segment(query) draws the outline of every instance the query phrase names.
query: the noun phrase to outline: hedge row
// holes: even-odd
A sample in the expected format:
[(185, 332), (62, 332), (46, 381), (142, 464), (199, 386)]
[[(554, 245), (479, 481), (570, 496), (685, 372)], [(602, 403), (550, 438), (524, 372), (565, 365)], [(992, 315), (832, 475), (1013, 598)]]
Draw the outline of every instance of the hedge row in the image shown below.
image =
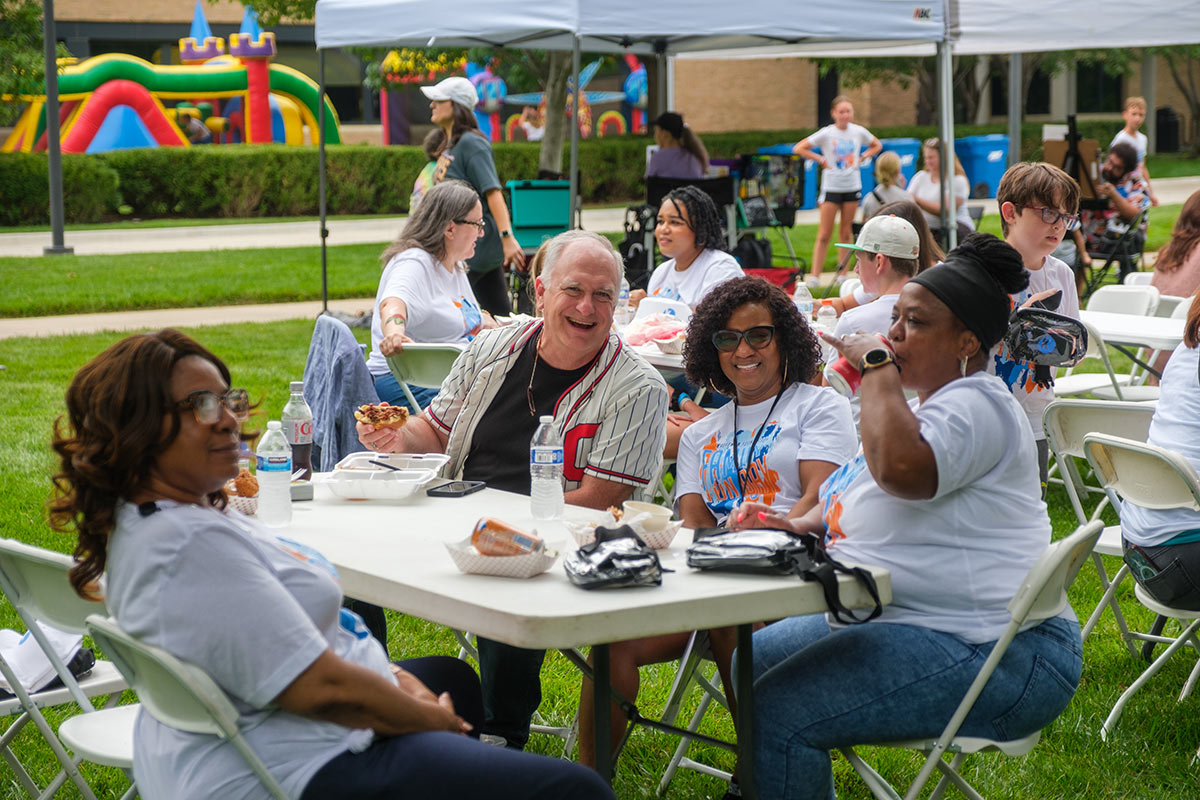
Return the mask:
[[(318, 209), (318, 161), (314, 147), (254, 146), (134, 149), (93, 155), (63, 156), (65, 215), (68, 222), (93, 222), (123, 214), (140, 217), (225, 218), (314, 215)], [(387, 147), (355, 145), (328, 148), (328, 210), (330, 214), (399, 213), (406, 212), (413, 180), (425, 161), (419, 147)], [(647, 137), (626, 136), (583, 141), (580, 150), (581, 192), (585, 203), (622, 203), (644, 196), (643, 168)], [(43, 224), (48, 221), (47, 167), (45, 154), (9, 154), (0, 156), (0, 225)], [(722, 158), (755, 151), (760, 146), (796, 141), (812, 131), (783, 130), (707, 134), (703, 138), (712, 158)], [(504, 143), (492, 147), (501, 181), (533, 178), (537, 175), (538, 144)], [(880, 138), (909, 137), (923, 139), (937, 134), (932, 125), (874, 129)], [(1040, 124), (1025, 124), (1022, 129), (1022, 157), (1041, 157)], [(1121, 123), (1114, 122), (1080, 123), (1080, 134), (1107, 144)], [(959, 126), (955, 129), (959, 136), (1004, 132), (1003, 126)]]

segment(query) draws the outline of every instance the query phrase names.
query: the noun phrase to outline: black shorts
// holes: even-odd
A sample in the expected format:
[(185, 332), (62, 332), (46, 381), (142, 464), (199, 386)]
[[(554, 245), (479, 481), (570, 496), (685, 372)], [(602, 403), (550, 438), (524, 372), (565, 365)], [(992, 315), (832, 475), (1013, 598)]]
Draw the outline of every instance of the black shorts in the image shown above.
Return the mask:
[(862, 195), (861, 190), (852, 192), (824, 192), (820, 200), (821, 203), (834, 203), (839, 205), (852, 202), (856, 203), (860, 201)]

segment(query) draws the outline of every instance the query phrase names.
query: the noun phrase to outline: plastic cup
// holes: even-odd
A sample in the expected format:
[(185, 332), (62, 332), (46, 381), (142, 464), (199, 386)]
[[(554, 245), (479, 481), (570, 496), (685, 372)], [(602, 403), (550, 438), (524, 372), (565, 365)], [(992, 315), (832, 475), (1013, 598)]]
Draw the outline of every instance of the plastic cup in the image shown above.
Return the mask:
[(649, 513), (650, 517), (644, 521), (644, 528), (647, 533), (661, 531), (665, 529), (672, 516), (672, 509), (648, 502), (630, 500), (623, 503), (622, 507), (625, 515), (630, 516)]
[[(824, 376), (828, 384), (842, 395), (849, 398), (856, 394), (861, 384), (862, 377), (856, 365), (850, 363), (844, 356), (840, 356), (824, 370)], [(889, 350), (893, 350), (890, 342), (883, 334), (875, 334)]]

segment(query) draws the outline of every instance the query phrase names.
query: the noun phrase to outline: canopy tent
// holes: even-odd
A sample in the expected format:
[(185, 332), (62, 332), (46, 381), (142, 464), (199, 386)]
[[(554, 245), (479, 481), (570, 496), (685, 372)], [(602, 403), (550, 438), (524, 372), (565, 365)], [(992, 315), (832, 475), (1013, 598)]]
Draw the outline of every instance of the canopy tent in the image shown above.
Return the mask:
[[(907, 0), (845, 0), (839, 3), (805, 5), (802, 15), (788, 0), (742, 0), (733, 9), (726, 0), (696, 0), (682, 7), (677, 0), (512, 0), (453, 0), (452, 9), (445, 0), (317, 0), (315, 19), (319, 80), (324, 91), (323, 56), (325, 49), (350, 46), (469, 47), (477, 46), (572, 50), (574, 75), (580, 72), (579, 52), (628, 52), (662, 57), (690, 52), (752, 48), (770, 45), (839, 47), (856, 42), (886, 43), (892, 46), (945, 43), (947, 27), (942, 0), (925, 5)], [(323, 300), (327, 296), (326, 267), (325, 141), (322, 135), (319, 150), (319, 196), (321, 224)], [(574, 212), (577, 193), (578, 127), (572, 126), (569, 172), (571, 208)], [(947, 71), (942, 106), (948, 109), (950, 85)]]

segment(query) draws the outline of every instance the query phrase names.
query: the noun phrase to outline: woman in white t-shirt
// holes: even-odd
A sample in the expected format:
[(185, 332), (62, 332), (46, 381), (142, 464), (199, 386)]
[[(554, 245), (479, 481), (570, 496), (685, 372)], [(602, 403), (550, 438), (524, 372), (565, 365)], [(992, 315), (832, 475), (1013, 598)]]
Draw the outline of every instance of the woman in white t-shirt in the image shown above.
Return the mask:
[[(984, 371), (988, 351), (1008, 328), (1009, 292), (1019, 291), (1029, 279), (1017, 252), (991, 235), (976, 234), (934, 267), (907, 282), (895, 306), (889, 349), (871, 334), (824, 338), (862, 372), (862, 451), (822, 484), (819, 503), (803, 516), (790, 518), (760, 504), (745, 504), (734, 515), (741, 527), (781, 527), (824, 536), (832, 556), (850, 562), (888, 568), (893, 598), (880, 617), (861, 625), (831, 627), (824, 615), (788, 618), (754, 633), (755, 768), (761, 797), (825, 799), (833, 795), (830, 749), (853, 744), (932, 738), (941, 732), (1010, 618), (1005, 608), (1049, 541), (1052, 527), (1040, 498), (1034, 441), (1021, 408), (1000, 380)], [(1034, 622), (1017, 636), (960, 731), (961, 735), (1010, 740), (1027, 736), (1052, 721), (1069, 703), (1082, 672), (1079, 624), (1068, 607), (1060, 616)], [(905, 388), (918, 393), (911, 406), (904, 398)]]
[[(937, 232), (941, 229), (940, 143), (936, 137), (925, 141), (922, 148), (924, 168), (916, 173), (906, 188), (924, 214), (928, 225)], [(955, 215), (958, 238), (963, 239), (975, 230), (966, 202), (970, 192), (969, 183), (959, 158), (955, 154), (954, 159), (953, 190), (956, 210)]]
[[(829, 388), (810, 384), (820, 360), (819, 344), (789, 298), (780, 289), (759, 278), (745, 277), (725, 282), (710, 292), (697, 308), (688, 328), (684, 364), (689, 380), (735, 399), (686, 429), (680, 442), (676, 473), (676, 492), (679, 514), (687, 528), (711, 527), (722, 523), (744, 500), (756, 500), (782, 514), (801, 515), (817, 503), (817, 488), (836, 468), (852, 457), (857, 447), (848, 401)], [(638, 667), (678, 658), (691, 635), (684, 633), (613, 643), (610, 648), (612, 686), (625, 697), (636, 698), (639, 682)], [(731, 703), (733, 698), (730, 667), (735, 640), (733, 628), (710, 631), (711, 648)], [(594, 742), (591, 737), (592, 695), (589, 687), (582, 692), (580, 710), (580, 762), (594, 764)], [(613, 705), (613, 747), (624, 731), (621, 710)]]
[[(398, 239), (382, 253), (383, 270), (378, 289), (371, 329), (371, 352), (367, 364), (380, 399), (394, 405), (406, 405), (407, 399), (388, 367), (387, 357), (401, 351), (407, 342), (448, 343), (467, 343), (483, 329), (497, 327), (490, 313), (481, 309), (472, 290), (464, 263), (474, 254), (476, 241), (484, 235), (484, 216), (478, 194), (468, 183), (449, 179), (428, 190)], [(422, 409), (436, 396), (437, 388), (409, 387)]]
[(725, 242), (717, 209), (711, 198), (697, 187), (688, 185), (673, 189), (663, 198), (656, 220), (655, 236), (661, 253), (669, 259), (656, 267), (649, 280), (646, 291), (636, 290), (630, 293), (630, 303), (636, 307), (647, 296), (679, 301), (694, 308), (714, 286), (745, 274), (734, 257), (723, 250)]
[[(882, 150), (882, 143), (864, 127), (853, 123), (853, 106), (847, 97), (839, 95), (832, 101), (830, 110), (834, 122), (794, 145), (793, 152), (822, 165), (821, 193), (818, 200), (820, 216), (818, 234), (815, 242), (810, 273), (806, 280), (810, 288), (818, 285), (832, 236), (834, 221), (840, 214), (839, 241), (853, 242), (852, 225), (861, 196), (862, 183), (859, 168), (861, 163), (870, 159)], [(816, 154), (813, 148), (819, 148), (821, 152)]]
[[(345, 609), (335, 570), (320, 554), (228, 507), (225, 484), (238, 473), (239, 427), (250, 408), (246, 390), (230, 389), (230, 372), (222, 361), (186, 335), (170, 329), (125, 338), (82, 367), (66, 392), (66, 416), (55, 428), (53, 446), (61, 458), (50, 515), (56, 529), (79, 536), (70, 581), (80, 595), (93, 600), (102, 576), (107, 609), (125, 632), (208, 672), (233, 703), (246, 741), (292, 800), (333, 797), (614, 798), (596, 773), (565, 762), (490, 746), (470, 737), (484, 717), (479, 682), (470, 665), (444, 655), (392, 663), (357, 615)], [(133, 773), (141, 796), (182, 800), (228, 797), (268, 800), (268, 793), (234, 746), (216, 735), (175, 729), (143, 711), (133, 728)]]

